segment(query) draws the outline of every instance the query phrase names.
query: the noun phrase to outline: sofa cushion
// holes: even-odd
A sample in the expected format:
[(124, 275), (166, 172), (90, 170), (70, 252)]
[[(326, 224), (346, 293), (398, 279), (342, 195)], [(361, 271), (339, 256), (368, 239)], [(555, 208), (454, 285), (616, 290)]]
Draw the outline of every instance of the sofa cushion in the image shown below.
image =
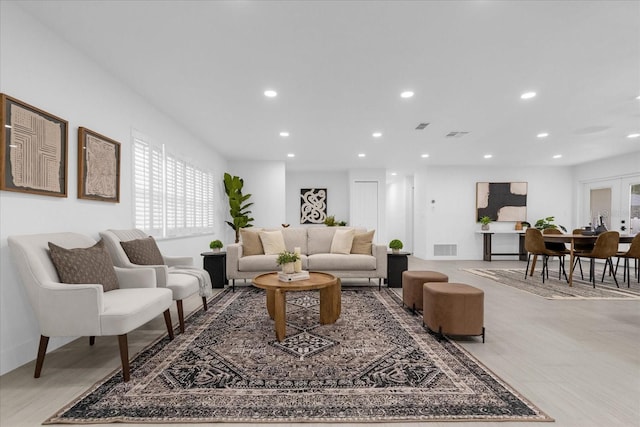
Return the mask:
[(351, 249), (351, 254), (355, 254), (372, 255), (372, 243), (375, 230), (371, 230), (364, 233), (355, 233)]
[(308, 249), (307, 242), (307, 229), (302, 227), (292, 227), (282, 229), (282, 233), (284, 238), (286, 249), (288, 251), (293, 252), (296, 247), (300, 248), (300, 252), (303, 254), (306, 254)]
[(332, 240), (337, 227), (311, 227), (307, 229), (308, 239), (308, 255), (317, 254), (326, 254), (330, 253)]
[(335, 231), (330, 250), (330, 253), (335, 254), (350, 254), (354, 236), (354, 229), (339, 229)]
[(284, 239), (281, 230), (275, 231), (263, 231), (259, 233), (263, 248), (266, 255), (276, 255), (286, 250)]
[(325, 253), (323, 254), (315, 254), (308, 257), (308, 267), (310, 271), (363, 271), (376, 270), (376, 257), (369, 255), (352, 254), (348, 255), (340, 254), (331, 254)]
[(264, 254), (264, 250), (262, 244), (259, 233), (259, 230), (253, 230), (241, 229), (240, 234), (242, 242), (242, 255), (245, 256), (261, 255)]
[(88, 248), (80, 248), (66, 249), (48, 241), (50, 255), (59, 277), (62, 283), (75, 284), (101, 284), (105, 292), (120, 288), (112, 261), (109, 254), (104, 246), (104, 242), (101, 240), (94, 245)]
[(163, 265), (164, 261), (159, 249), (153, 237), (150, 236), (146, 238), (120, 242), (121, 245), (131, 263), (141, 265)]
[(253, 255), (249, 256), (244, 256), (238, 259), (238, 271), (254, 271), (258, 272), (265, 271), (274, 271), (281, 270), (276, 261), (277, 259), (277, 255)]

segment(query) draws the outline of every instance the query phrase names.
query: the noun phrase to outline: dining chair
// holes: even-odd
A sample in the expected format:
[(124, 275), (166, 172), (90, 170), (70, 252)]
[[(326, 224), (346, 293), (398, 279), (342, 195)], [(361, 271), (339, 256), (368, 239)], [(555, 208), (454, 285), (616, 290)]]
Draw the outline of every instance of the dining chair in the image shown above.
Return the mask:
[[(580, 258), (580, 255), (585, 252), (589, 252), (593, 250), (594, 244), (593, 242), (574, 242), (574, 262), (572, 268), (574, 271), (577, 264), (578, 268), (579, 267), (582, 279), (584, 280), (583, 270)], [(578, 229), (574, 229), (572, 233), (575, 235), (583, 235), (583, 229), (579, 228)]]
[(153, 269), (128, 270), (114, 267), (102, 243), (81, 234), (65, 232), (58, 233), (8, 236), (8, 245), (37, 320), (41, 336), (37, 353), (34, 378), (40, 377), (50, 337), (69, 337), (88, 336), (90, 345), (94, 345), (96, 336), (118, 336), (119, 347), (124, 381), (129, 381), (130, 375), (127, 334), (163, 313), (169, 339), (174, 337), (170, 314), (171, 294), (169, 290), (156, 287)]
[(613, 277), (617, 287), (619, 287), (614, 271), (612, 257), (615, 256), (618, 251), (619, 239), (619, 233), (616, 231), (609, 231), (599, 234), (593, 248), (590, 252), (584, 252), (579, 256), (581, 257), (590, 259), (590, 279), (595, 289), (595, 259), (601, 259), (605, 260), (605, 264), (601, 282), (603, 282), (607, 267), (609, 265), (610, 273)]
[(527, 264), (525, 271), (525, 279), (526, 279), (529, 271), (529, 267), (532, 255), (537, 256), (542, 256), (543, 260), (542, 276), (543, 284), (545, 281), (545, 275), (548, 279), (548, 261), (549, 257), (559, 257), (559, 279), (563, 273), (566, 280), (567, 278), (564, 266), (564, 257), (566, 254), (560, 251), (549, 250), (545, 245), (544, 239), (541, 231), (535, 228), (528, 228), (525, 233), (525, 249), (528, 253)]
[[(569, 255), (570, 253), (565, 244), (561, 242), (544, 242), (546, 248), (553, 251), (561, 253), (565, 255)], [(542, 235), (561, 235), (564, 233), (560, 229), (554, 228), (547, 228), (542, 230)], [(559, 270), (559, 280), (561, 279), (560, 274), (560, 267)], [(564, 258), (562, 258), (562, 262), (564, 262)]]
[(628, 250), (626, 251), (619, 251), (616, 253), (617, 261), (615, 270), (614, 275), (617, 274), (617, 271), (620, 260), (620, 258), (624, 258), (623, 273), (623, 281), (628, 280), (628, 287), (630, 287), (631, 278), (630, 275), (630, 270), (629, 263), (630, 259), (634, 259), (635, 264), (634, 267), (635, 276), (640, 284), (640, 269), (637, 267), (640, 262), (640, 233), (634, 237)]

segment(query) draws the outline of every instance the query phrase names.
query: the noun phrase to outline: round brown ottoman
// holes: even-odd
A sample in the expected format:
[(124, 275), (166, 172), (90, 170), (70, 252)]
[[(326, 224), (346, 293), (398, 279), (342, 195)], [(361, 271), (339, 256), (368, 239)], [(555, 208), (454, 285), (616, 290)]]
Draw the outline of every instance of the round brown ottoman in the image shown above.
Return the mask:
[(444, 274), (434, 271), (404, 271), (402, 274), (402, 283), (403, 303), (414, 311), (423, 309), (423, 285), (428, 282), (448, 282), (448, 276)]
[(458, 283), (425, 283), (423, 287), (423, 320), (429, 330), (442, 334), (453, 335), (482, 335), (483, 343), (485, 339), (485, 330), (483, 325), (484, 305), (484, 294), (482, 290), (469, 285)]

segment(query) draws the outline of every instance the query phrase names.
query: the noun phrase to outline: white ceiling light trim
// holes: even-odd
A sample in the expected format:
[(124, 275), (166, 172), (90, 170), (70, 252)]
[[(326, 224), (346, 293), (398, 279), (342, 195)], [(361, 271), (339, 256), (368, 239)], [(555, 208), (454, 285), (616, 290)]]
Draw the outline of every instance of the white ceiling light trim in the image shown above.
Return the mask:
[(429, 156), (429, 154), (425, 153), (420, 156), (423, 158), (428, 158)]
[(489, 159), (493, 157), (493, 155), (491, 154), (485, 154), (484, 157), (485, 159)]
[(533, 98), (537, 96), (537, 93), (533, 91), (529, 91), (524, 93), (519, 97), (522, 99), (529, 99)]
[(406, 99), (414, 96), (414, 92), (409, 90), (405, 90), (407, 91), (403, 91), (400, 95), (401, 97)]
[(269, 89), (264, 91), (264, 96), (268, 97), (269, 98), (273, 98), (277, 96), (277, 92), (275, 90)]
[(372, 136), (375, 138), (379, 138), (383, 135), (382, 134), (381, 132), (376, 132), (372, 133)]
[(288, 152), (287, 157), (292, 158), (296, 157), (295, 156), (295, 154), (293, 153), (289, 153)]
[(561, 154), (557, 154), (553, 156), (553, 159), (557, 159), (562, 158), (562, 155)]
[(545, 132), (541, 132), (541, 133), (536, 134), (537, 138), (545, 138), (549, 136), (549, 133)]
[(287, 137), (291, 134), (290, 133), (286, 131), (282, 131), (278, 134), (282, 137)]
[(358, 156), (359, 158), (363, 158), (366, 157), (366, 154), (362, 153), (359, 153)]
[(627, 134), (627, 138), (636, 138), (640, 137), (640, 133), (632, 133), (628, 135)]

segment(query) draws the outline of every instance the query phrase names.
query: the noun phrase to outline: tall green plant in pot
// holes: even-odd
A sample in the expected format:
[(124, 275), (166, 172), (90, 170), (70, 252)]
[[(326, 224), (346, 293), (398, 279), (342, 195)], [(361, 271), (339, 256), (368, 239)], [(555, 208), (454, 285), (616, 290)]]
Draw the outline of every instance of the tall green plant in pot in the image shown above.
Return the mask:
[(253, 204), (252, 202), (246, 203), (251, 196), (251, 194), (242, 194), (242, 189), (244, 184), (243, 180), (237, 176), (232, 176), (228, 173), (224, 173), (224, 181), (225, 191), (228, 197), (230, 210), (229, 211), (232, 221), (225, 221), (235, 232), (235, 243), (239, 243), (239, 237), (240, 229), (243, 228), (252, 227), (251, 221), (255, 220), (248, 215), (252, 212), (248, 208)]

